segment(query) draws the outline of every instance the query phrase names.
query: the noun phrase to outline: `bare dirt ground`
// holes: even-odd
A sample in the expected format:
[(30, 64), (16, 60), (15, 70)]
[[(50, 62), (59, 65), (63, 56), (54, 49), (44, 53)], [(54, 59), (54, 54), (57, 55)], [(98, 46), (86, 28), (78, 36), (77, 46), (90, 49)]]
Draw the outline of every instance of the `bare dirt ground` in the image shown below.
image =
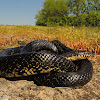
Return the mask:
[(39, 86), (35, 85), (33, 81), (19, 80), (21, 81), (10, 81), (3, 78), (0, 78), (0, 100), (100, 100), (100, 64), (96, 62), (94, 61), (96, 60), (92, 61), (93, 65), (93, 69), (94, 69), (93, 73), (93, 77), (91, 81), (89, 83), (82, 87), (73, 88), (69, 87), (60, 87), (50, 88), (52, 87)]

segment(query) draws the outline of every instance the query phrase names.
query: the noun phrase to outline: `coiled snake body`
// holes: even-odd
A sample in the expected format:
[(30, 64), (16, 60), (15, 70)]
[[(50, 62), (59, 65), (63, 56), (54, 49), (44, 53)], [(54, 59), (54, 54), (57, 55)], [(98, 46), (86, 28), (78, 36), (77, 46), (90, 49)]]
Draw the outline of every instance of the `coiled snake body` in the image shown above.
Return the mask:
[(82, 86), (89, 82), (91, 79), (93, 70), (91, 62), (88, 59), (84, 58), (85, 59), (68, 60), (69, 56), (78, 56), (81, 51), (74, 51), (71, 49), (65, 46), (61, 43), (59, 41), (55, 40), (51, 42), (44, 40), (35, 40), (26, 45), (26, 46), (8, 49), (7, 50), (3, 50), (0, 54), (0, 76), (3, 77), (10, 79), (16, 78), (27, 77), (27, 76), (31, 78), (37, 85), (42, 85), (54, 87), (59, 86)]

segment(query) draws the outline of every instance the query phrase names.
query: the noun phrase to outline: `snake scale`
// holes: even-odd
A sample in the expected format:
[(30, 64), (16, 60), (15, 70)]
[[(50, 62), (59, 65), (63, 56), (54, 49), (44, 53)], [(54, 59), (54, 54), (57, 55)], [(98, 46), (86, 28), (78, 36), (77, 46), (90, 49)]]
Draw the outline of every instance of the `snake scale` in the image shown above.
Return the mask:
[[(45, 40), (36, 40), (29, 43), (24, 46), (13, 48), (6, 49), (0, 52), (0, 76), (9, 79), (21, 79), (27, 77), (31, 79), (38, 85), (42, 85), (46, 86), (55, 87), (77, 86), (82, 86), (86, 84), (91, 80), (93, 72), (93, 68), (91, 63), (85, 56), (88, 55), (88, 52), (82, 51), (75, 51), (63, 45), (60, 41), (56, 40), (50, 42)], [(71, 59), (68, 59), (72, 57), (76, 57), (77, 58), (73, 60)], [(78, 55), (81, 58), (77, 59)], [(82, 58), (83, 55), (84, 57)]]

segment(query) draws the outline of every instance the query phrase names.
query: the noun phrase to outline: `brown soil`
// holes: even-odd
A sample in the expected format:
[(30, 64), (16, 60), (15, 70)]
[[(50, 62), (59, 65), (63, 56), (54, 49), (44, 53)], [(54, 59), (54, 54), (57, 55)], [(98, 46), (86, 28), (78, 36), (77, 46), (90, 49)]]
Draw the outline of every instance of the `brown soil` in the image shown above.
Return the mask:
[(60, 87), (50, 88), (52, 87), (39, 86), (35, 85), (33, 81), (19, 80), (21, 81), (9, 81), (3, 78), (0, 78), (0, 100), (100, 100), (100, 64), (98, 63), (93, 63), (93, 67), (94, 69), (93, 73), (93, 77), (91, 81), (89, 83), (82, 87), (73, 88), (69, 87)]

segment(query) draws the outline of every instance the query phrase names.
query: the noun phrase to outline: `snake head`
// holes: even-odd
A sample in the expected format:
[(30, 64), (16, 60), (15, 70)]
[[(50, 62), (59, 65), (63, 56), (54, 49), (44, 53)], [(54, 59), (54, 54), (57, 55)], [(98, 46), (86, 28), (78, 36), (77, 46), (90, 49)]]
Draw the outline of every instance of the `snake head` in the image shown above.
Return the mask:
[(83, 51), (85, 50), (81, 51), (83, 50), (76, 50), (78, 51), (74, 51), (79, 55), (83, 55), (85, 57), (91, 57), (89, 56), (93, 57), (94, 55), (94, 54), (88, 51)]

